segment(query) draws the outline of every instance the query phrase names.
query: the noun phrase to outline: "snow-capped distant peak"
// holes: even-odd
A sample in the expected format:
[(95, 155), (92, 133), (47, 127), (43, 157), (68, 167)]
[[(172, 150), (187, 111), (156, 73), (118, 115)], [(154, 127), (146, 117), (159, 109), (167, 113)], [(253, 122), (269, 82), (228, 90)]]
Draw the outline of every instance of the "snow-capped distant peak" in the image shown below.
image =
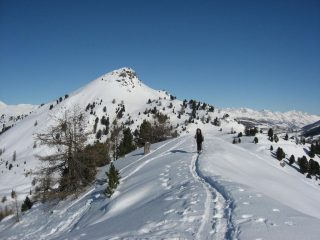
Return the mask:
[(0, 101), (0, 108), (3, 108), (7, 106), (4, 102)]

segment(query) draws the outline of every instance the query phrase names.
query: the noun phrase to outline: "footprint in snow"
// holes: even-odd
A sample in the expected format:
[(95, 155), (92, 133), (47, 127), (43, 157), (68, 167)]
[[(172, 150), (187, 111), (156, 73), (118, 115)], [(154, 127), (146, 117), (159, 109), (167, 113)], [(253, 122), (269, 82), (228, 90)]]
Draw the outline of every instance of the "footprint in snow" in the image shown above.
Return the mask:
[(296, 225), (291, 221), (288, 221), (284, 222), (285, 224), (291, 226)]
[(255, 222), (259, 223), (263, 223), (267, 220), (264, 218), (259, 218), (254, 220), (256, 221)]
[(270, 225), (274, 227), (277, 227), (278, 225), (276, 223), (270, 222)]

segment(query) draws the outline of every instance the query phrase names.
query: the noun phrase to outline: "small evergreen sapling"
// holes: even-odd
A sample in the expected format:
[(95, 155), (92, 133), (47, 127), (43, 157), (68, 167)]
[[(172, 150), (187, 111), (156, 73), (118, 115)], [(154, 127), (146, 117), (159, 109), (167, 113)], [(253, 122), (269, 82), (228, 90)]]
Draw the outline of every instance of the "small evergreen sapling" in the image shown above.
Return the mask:
[(119, 171), (117, 170), (113, 164), (112, 162), (110, 166), (109, 172), (106, 173), (106, 174), (108, 178), (108, 185), (105, 191), (106, 194), (108, 198), (110, 198), (114, 192), (117, 187), (119, 183), (120, 177)]
[(289, 164), (291, 165), (295, 162), (295, 158), (294, 155), (291, 155), (289, 159)]
[(28, 196), (27, 196), (24, 201), (21, 207), (21, 212), (24, 212), (30, 209), (31, 209), (31, 208), (33, 204), (29, 198)]
[(279, 161), (281, 161), (284, 157), (285, 159), (285, 154), (282, 148), (278, 147), (277, 151), (276, 152), (276, 156)]

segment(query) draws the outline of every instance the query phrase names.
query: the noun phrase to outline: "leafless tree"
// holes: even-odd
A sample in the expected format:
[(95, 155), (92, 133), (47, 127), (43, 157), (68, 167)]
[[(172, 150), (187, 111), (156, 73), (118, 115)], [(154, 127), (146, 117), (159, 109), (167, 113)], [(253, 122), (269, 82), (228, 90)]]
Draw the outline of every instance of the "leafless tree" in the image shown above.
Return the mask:
[[(54, 153), (44, 156), (37, 156), (44, 164), (43, 168), (39, 171), (42, 181), (40, 181), (44, 191), (49, 191), (61, 194), (62, 196), (78, 192), (94, 178), (95, 174), (95, 166), (84, 150), (89, 132), (86, 131), (86, 121), (84, 113), (76, 106), (72, 111), (66, 110), (62, 117), (56, 119), (56, 124), (47, 129), (45, 133), (40, 133), (36, 135), (36, 139), (41, 143), (39, 144), (55, 149)], [(57, 184), (58, 182), (58, 188), (52, 189), (52, 186)], [(52, 180), (58, 175), (57, 181)]]

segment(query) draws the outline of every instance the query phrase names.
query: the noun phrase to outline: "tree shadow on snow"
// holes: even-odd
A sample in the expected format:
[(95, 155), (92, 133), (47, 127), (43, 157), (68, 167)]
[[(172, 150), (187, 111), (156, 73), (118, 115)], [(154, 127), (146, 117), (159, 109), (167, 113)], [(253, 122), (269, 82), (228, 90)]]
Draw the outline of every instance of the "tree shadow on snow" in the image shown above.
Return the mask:
[(192, 153), (194, 152), (190, 152), (182, 150), (172, 150), (169, 152), (176, 153)]
[(307, 148), (303, 148), (304, 151), (308, 156), (310, 151), (307, 149)]
[(143, 151), (142, 153), (137, 153), (130, 156), (140, 156), (144, 155)]

